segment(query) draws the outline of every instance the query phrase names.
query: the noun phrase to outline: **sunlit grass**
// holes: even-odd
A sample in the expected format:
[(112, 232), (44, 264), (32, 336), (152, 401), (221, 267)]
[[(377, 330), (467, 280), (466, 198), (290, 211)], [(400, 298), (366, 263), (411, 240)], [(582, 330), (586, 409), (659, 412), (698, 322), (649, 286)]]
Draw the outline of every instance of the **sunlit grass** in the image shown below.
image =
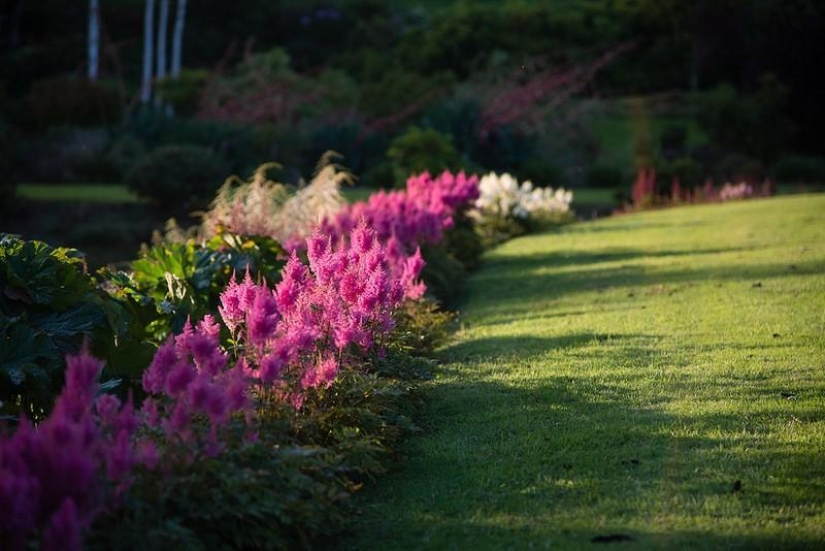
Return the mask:
[(17, 189), (18, 195), (23, 198), (36, 201), (69, 201), (103, 203), (136, 203), (142, 201), (123, 184), (39, 184), (25, 183), (19, 185)]
[(513, 240), (487, 255), (483, 268), (469, 280), (468, 300), (462, 305), (463, 327), (454, 343), (440, 351), (442, 365), (428, 391), (430, 402), (425, 434), (409, 441), (399, 471), (369, 487), (356, 502), (362, 513), (352, 520), (352, 537), (342, 547), (361, 549), (588, 549), (594, 537), (630, 537), (622, 549), (817, 549), (825, 537), (825, 195), (810, 195), (665, 210), (572, 225), (555, 232)]

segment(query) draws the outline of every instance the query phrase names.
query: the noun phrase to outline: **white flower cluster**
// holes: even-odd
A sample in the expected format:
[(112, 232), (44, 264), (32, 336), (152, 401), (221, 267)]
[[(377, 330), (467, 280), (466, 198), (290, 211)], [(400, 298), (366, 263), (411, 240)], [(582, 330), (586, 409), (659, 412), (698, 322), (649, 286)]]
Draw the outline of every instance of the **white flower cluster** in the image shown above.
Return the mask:
[(530, 181), (525, 181), (520, 185), (514, 177), (507, 173), (500, 175), (491, 172), (480, 179), (479, 185), (480, 195), (475, 206), (480, 217), (490, 216), (509, 217), (524, 219), (568, 212), (573, 195), (572, 191), (568, 191), (561, 188), (554, 190), (550, 188), (534, 188)]

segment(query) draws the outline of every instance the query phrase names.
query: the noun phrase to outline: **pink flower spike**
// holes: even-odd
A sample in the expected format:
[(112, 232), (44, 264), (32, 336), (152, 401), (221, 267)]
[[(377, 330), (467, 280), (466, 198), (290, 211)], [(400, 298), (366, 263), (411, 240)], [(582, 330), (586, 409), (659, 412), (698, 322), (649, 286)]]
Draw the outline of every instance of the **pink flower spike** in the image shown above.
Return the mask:
[(202, 320), (198, 324), (197, 331), (216, 341), (220, 338), (220, 326), (211, 314), (206, 314)]
[(167, 394), (172, 397), (177, 396), (186, 391), (188, 387), (197, 376), (197, 372), (194, 366), (187, 362), (181, 361), (173, 368), (168, 377), (164, 389)]
[(152, 440), (144, 439), (139, 442), (137, 446), (137, 461), (147, 469), (154, 470), (160, 461), (160, 453), (156, 445)]
[(176, 364), (178, 359), (174, 342), (171, 337), (157, 351), (150, 365), (143, 374), (142, 379), (143, 388), (148, 392), (153, 393), (161, 392), (165, 384), (169, 373)]
[(279, 378), (284, 367), (284, 361), (276, 354), (270, 354), (261, 361), (260, 374), (260, 378), (263, 383), (269, 384)]
[(72, 498), (66, 497), (57, 510), (51, 517), (43, 534), (41, 549), (45, 551), (82, 551), (82, 529), (83, 523), (79, 517), (78, 510)]

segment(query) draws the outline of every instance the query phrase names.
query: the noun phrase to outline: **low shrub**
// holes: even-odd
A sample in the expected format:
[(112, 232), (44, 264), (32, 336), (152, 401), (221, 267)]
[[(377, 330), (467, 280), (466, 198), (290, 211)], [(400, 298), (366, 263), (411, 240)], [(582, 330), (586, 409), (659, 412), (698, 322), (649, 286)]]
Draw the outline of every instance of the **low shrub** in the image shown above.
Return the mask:
[(159, 207), (171, 212), (181, 212), (205, 206), (217, 190), (221, 182), (229, 172), (229, 168), (219, 155), (208, 149), (196, 146), (182, 145), (161, 147), (148, 155), (142, 160), (136, 163), (126, 176), (126, 181), (130, 189), (140, 196), (149, 199)]
[(798, 156), (785, 156), (775, 163), (770, 170), (771, 174), (776, 181), (784, 183), (825, 183), (825, 157)]
[(393, 140), (388, 151), (387, 156), (395, 167), (395, 182), (402, 186), (408, 174), (418, 174), (427, 171), (437, 173), (446, 170), (458, 170), (461, 166), (461, 159), (450, 137), (430, 128), (421, 128), (413, 126)]

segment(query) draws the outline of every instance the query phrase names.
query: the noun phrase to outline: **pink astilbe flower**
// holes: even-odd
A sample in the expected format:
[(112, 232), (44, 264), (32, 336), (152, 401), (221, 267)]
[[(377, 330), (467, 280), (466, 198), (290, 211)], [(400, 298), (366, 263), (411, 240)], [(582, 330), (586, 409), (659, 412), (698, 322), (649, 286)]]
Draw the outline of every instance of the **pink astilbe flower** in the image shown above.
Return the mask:
[[(97, 397), (100, 387), (97, 379), (103, 366), (84, 349), (79, 356), (67, 356), (66, 385), (56, 401), (52, 414), (36, 428), (24, 418), (12, 436), (0, 434), (0, 530), (0, 539), (9, 550), (24, 549), (30, 537), (36, 532), (42, 534), (42, 549), (81, 549), (82, 533), (98, 513), (110, 506), (115, 498), (128, 488), (134, 460), (133, 439), (138, 423), (130, 403), (123, 407), (117, 398), (105, 395)], [(114, 494), (108, 494), (107, 488), (114, 488)]]
[(67, 496), (63, 501), (58, 509), (49, 520), (43, 535), (41, 549), (45, 551), (80, 551), (82, 547), (82, 541), (81, 520), (76, 506), (73, 500)]
[(218, 310), (225, 324), (231, 333), (234, 335), (238, 325), (244, 321), (246, 310), (250, 307), (256, 296), (255, 287), (254, 283), (248, 270), (245, 277), (241, 283), (237, 283), (234, 274), (228, 286), (220, 295), (221, 304), (219, 305)]
[(419, 247), (413, 255), (405, 261), (400, 282), (406, 297), (415, 300), (421, 298), (424, 294), (426, 290), (426, 286), (418, 279), (425, 265), (420, 249)]
[[(159, 349), (143, 376), (144, 390), (153, 395), (144, 402), (144, 415), (148, 426), (161, 428), (165, 437), (164, 446), (184, 445), (188, 450), (186, 457), (192, 461), (200, 452), (208, 456), (218, 452), (222, 446), (217, 440), (217, 430), (225, 425), (232, 413), (245, 413), (250, 406), (246, 395), (249, 391), (249, 382), (242, 363), (229, 367), (228, 354), (221, 349), (218, 338), (220, 331), (214, 319), (206, 318), (195, 326), (187, 322), (181, 334), (169, 339)], [(256, 312), (255, 298), (260, 289), (250, 279), (239, 285), (233, 282), (229, 285), (233, 290), (222, 295), (222, 317), (227, 325), (237, 322), (236, 329), (243, 325), (250, 312)], [(244, 316), (235, 315), (226, 306), (237, 300), (239, 307), (244, 307)], [(199, 419), (208, 420), (210, 432), (204, 435), (197, 428), (200, 423)], [(156, 463), (154, 454), (150, 453), (142, 461), (144, 465)]]
[[(407, 182), (407, 188), (402, 191), (381, 192), (374, 194), (365, 202), (358, 202), (344, 208), (333, 218), (324, 220), (320, 227), (321, 231), (334, 244), (349, 238), (353, 249), (361, 251), (371, 250), (372, 246), (366, 239), (374, 239), (383, 244), (383, 253), (391, 278), (404, 281), (402, 288), (407, 298), (415, 300), (422, 297), (425, 290), (424, 285), (409, 276), (414, 272), (406, 268), (407, 261), (421, 245), (438, 243), (444, 239), (444, 231), (453, 226), (456, 213), (470, 208), (479, 196), (478, 178), (460, 173), (456, 175), (447, 171), (434, 178), (428, 173), (410, 177)], [(367, 225), (375, 231), (375, 238), (358, 233), (359, 220), (365, 220)], [(310, 260), (317, 255), (321, 245), (313, 241), (308, 244), (308, 250), (313, 249)], [(288, 245), (296, 248), (302, 248), (300, 243), (293, 242)]]
[(250, 344), (260, 349), (264, 349), (271, 336), (275, 334), (280, 317), (277, 300), (265, 285), (256, 289), (255, 298), (246, 314), (246, 323), (247, 337)]

